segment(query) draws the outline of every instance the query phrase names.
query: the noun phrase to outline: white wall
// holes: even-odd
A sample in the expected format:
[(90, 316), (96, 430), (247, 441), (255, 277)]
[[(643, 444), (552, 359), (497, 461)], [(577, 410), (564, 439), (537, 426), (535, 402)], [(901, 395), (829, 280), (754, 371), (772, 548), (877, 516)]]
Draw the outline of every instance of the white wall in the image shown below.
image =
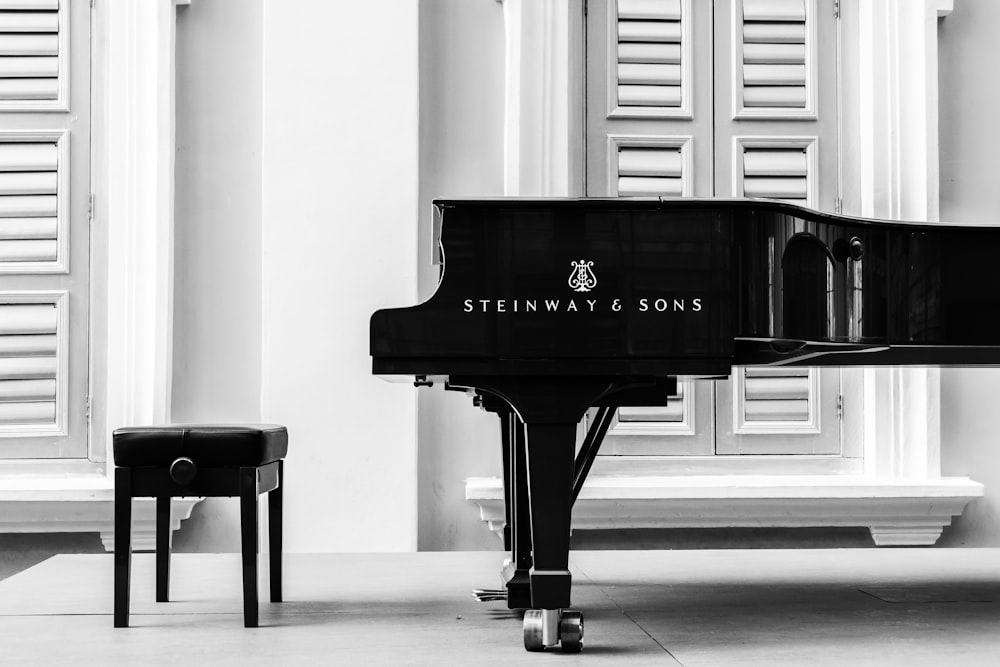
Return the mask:
[(285, 547), (290, 551), (389, 551), (414, 549), (416, 544), (416, 422), (414, 389), (408, 385), (387, 383), (370, 375), (369, 316), (378, 308), (416, 304), (418, 57), (417, 3), (409, 0), (374, 2), (330, 2), (326, 0), (265, 0), (263, 21), (262, 320), (262, 419), (288, 425), (290, 438), (287, 474)]
[[(420, 3), (420, 240), (419, 250), (420, 292), (422, 299), (432, 294), (437, 283), (437, 268), (430, 263), (431, 201), (436, 197), (503, 195), (504, 61), (504, 28), (502, 4), (488, 0), (427, 0)], [(436, 388), (419, 391), (419, 549), (424, 550), (502, 548), (502, 544), (480, 520), (477, 507), (464, 499), (464, 481), (467, 476), (501, 475), (498, 419), (473, 407), (468, 396)]]
[[(1000, 62), (1000, 42), (996, 39), (1000, 26), (1000, 4), (992, 0), (958, 0), (953, 13), (942, 22), (940, 27), (941, 219), (950, 221), (989, 222), (1000, 225), (1000, 166), (997, 161), (1000, 150), (1000, 136), (997, 132), (997, 110), (1000, 106), (1000, 87), (996, 82), (995, 66)], [(947, 475), (966, 475), (986, 485), (986, 496), (970, 503), (964, 512), (945, 533), (941, 544), (948, 546), (1000, 546), (1000, 413), (997, 408), (1000, 397), (1000, 369), (944, 369), (942, 373), (942, 474)]]
[[(178, 422), (256, 422), (260, 421), (261, 279), (261, 248), (262, 22), (263, 0), (206, 0), (177, 9), (175, 239), (174, 334), (171, 420)], [(177, 550), (239, 551), (239, 503), (232, 499), (208, 499), (199, 504), (174, 541)]]

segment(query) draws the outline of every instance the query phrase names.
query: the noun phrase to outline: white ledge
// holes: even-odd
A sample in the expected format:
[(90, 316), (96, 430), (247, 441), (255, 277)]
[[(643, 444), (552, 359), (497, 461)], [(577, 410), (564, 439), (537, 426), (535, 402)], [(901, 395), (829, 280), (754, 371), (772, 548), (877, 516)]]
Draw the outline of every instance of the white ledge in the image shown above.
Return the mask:
[[(730, 476), (710, 476), (590, 477), (574, 507), (572, 527), (578, 529), (729, 527), (794, 527), (859, 526), (868, 527), (877, 545), (933, 545), (943, 530), (971, 499), (983, 496), (984, 486), (967, 478), (905, 480), (856, 476)], [(494, 532), (501, 533), (505, 521), (501, 478), (469, 478), (466, 483), (466, 498), (479, 506), (481, 517)]]
[[(114, 545), (114, 488), (104, 476), (85, 478), (76, 477), (58, 478), (8, 479), (0, 481), (0, 533), (39, 533), (94, 532), (100, 533), (105, 549), (112, 552)], [(155, 546), (155, 500), (151, 498), (135, 498), (133, 502), (132, 546), (135, 551), (152, 551)], [(194, 507), (202, 498), (176, 498), (172, 500), (171, 531), (178, 530), (182, 521), (189, 518)]]

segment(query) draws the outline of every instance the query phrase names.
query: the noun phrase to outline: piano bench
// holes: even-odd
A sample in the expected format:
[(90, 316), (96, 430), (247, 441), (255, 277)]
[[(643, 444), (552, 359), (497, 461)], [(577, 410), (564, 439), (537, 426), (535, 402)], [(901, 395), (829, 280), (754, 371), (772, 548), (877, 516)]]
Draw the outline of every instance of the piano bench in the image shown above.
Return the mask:
[(268, 492), (268, 514), (270, 561), (270, 598), (272, 602), (281, 602), (283, 460), (287, 452), (287, 429), (277, 425), (161, 425), (120, 428), (113, 432), (115, 471), (114, 518), (114, 627), (127, 627), (129, 618), (132, 497), (156, 497), (156, 602), (167, 602), (169, 597), (170, 523), (170, 506), (172, 497), (239, 497), (241, 511), (242, 570), (245, 627), (258, 627), (258, 496)]

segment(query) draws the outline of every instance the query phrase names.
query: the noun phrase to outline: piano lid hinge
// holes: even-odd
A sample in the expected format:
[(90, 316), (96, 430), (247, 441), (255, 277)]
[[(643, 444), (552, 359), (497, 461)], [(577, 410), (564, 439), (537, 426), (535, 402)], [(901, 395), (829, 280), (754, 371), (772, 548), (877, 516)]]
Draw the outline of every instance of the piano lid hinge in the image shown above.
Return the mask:
[(838, 214), (842, 214), (843, 210), (843, 202), (842, 198), (838, 196), (834, 201), (834, 211)]
[(834, 18), (839, 20), (840, 16), (840, 0), (833, 0), (833, 6)]
[(838, 395), (837, 400), (837, 415), (838, 419), (843, 419), (844, 398), (843, 395)]

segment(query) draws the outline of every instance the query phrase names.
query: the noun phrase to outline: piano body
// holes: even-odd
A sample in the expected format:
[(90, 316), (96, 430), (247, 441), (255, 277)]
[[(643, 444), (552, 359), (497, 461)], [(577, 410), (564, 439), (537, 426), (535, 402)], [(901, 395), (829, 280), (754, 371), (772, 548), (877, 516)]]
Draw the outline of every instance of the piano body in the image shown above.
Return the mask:
[[(497, 414), (501, 424), (507, 516), (505, 594), (510, 608), (525, 608), (524, 641), (530, 651), (558, 644), (572, 652), (582, 648), (583, 617), (570, 608), (569, 536), (572, 506), (618, 405), (664, 405), (679, 376), (723, 377), (737, 365), (994, 365), (1000, 361), (1000, 228), (967, 225), (899, 223), (829, 215), (778, 201), (731, 199), (526, 199), (436, 200), (436, 232), (441, 274), (436, 294), (418, 306), (377, 311), (371, 318), (371, 351), (375, 375), (412, 377), (418, 386), (436, 382), (471, 393), (479, 406)], [(591, 407), (598, 411), (577, 454), (577, 425)]]

